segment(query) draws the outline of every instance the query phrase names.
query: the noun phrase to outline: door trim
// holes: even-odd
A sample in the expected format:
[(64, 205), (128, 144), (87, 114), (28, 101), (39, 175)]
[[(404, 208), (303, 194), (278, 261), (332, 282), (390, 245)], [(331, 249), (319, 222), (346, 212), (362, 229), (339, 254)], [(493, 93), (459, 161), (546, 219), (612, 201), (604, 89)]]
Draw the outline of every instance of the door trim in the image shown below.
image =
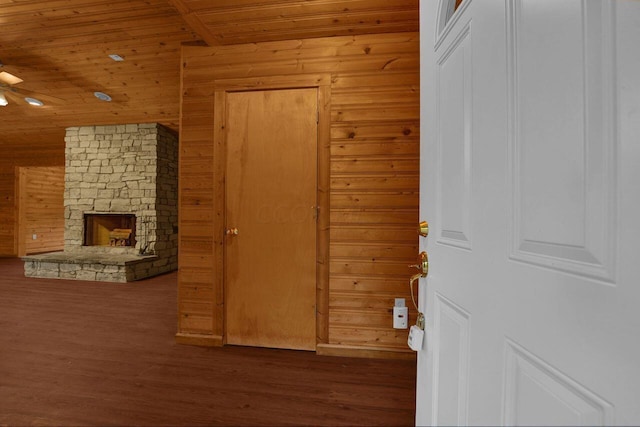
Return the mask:
[(317, 201), (318, 205), (316, 265), (316, 344), (328, 343), (329, 270), (329, 232), (330, 160), (330, 120), (331, 78), (329, 74), (314, 74), (312, 75), (261, 77), (234, 79), (223, 79), (214, 81), (214, 139), (213, 164), (214, 192), (213, 196), (214, 212), (213, 224), (214, 286), (213, 292), (218, 303), (213, 305), (213, 313), (215, 328), (213, 334), (222, 337), (222, 345), (226, 343), (225, 311), (224, 302), (225, 276), (225, 240), (226, 190), (225, 186), (226, 178), (226, 99), (228, 93), (243, 91), (316, 88), (318, 93), (317, 180)]

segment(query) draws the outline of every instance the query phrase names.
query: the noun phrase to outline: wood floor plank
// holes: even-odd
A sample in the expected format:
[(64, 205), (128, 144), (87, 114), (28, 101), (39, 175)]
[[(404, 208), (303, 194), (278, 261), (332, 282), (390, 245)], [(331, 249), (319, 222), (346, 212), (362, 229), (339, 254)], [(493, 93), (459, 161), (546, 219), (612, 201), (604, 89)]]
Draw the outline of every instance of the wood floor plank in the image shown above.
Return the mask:
[(114, 426), (127, 425), (154, 425), (173, 426), (196, 425), (394, 425), (413, 425), (415, 410), (415, 362), (404, 360), (380, 360), (318, 356), (311, 352), (242, 347), (207, 348), (175, 344), (177, 278), (175, 273), (128, 284), (24, 278), (22, 261), (14, 258), (0, 258), (0, 425)]

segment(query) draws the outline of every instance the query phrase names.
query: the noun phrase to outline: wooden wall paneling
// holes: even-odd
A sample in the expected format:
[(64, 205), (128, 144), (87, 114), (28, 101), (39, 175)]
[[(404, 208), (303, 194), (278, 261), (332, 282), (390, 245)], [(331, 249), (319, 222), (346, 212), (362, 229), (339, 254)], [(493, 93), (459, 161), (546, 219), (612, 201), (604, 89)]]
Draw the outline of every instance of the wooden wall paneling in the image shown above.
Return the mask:
[[(330, 321), (332, 325), (336, 326), (357, 327), (367, 327), (372, 324), (383, 324), (388, 321), (389, 314), (389, 310), (379, 311), (375, 311), (371, 310), (367, 311), (359, 310), (350, 310), (347, 309), (339, 311), (333, 310)], [(415, 325), (416, 317), (413, 313), (409, 318), (409, 322), (413, 322)]]
[(56, 166), (63, 167), (65, 162), (64, 157), (64, 140), (63, 135), (59, 139), (40, 141), (33, 141), (29, 143), (17, 143), (6, 141), (0, 141), (0, 187), (0, 228), (0, 256), (18, 256), (17, 235), (17, 189), (16, 168), (22, 166)]
[[(347, 295), (351, 291), (362, 293), (362, 295), (370, 295), (384, 293), (405, 293), (405, 283), (393, 277), (359, 277), (333, 275), (331, 279), (332, 296), (343, 294)], [(333, 300), (333, 307), (339, 307), (336, 303), (337, 300)]]
[(333, 339), (342, 345), (351, 346), (362, 346), (366, 348), (371, 348), (378, 347), (397, 350), (399, 341), (404, 341), (406, 344), (407, 336), (407, 331), (403, 330), (397, 330), (386, 327), (374, 327), (370, 326), (364, 327), (359, 327), (352, 324), (346, 326), (336, 325), (332, 325), (332, 331)]
[[(0, 218), (4, 218), (0, 223), (0, 256), (13, 256), (17, 255), (17, 245), (16, 232), (17, 228), (16, 201), (15, 196), (17, 192), (16, 183), (15, 169), (7, 165), (3, 165), (3, 167), (0, 171)], [(10, 162), (5, 163), (10, 165)], [(8, 167), (8, 169), (3, 168)]]
[[(416, 117), (418, 101), (418, 85), (414, 75), (391, 76), (379, 73), (367, 76), (343, 74), (334, 80), (335, 106), (333, 119), (336, 124), (332, 137), (332, 202), (331, 333), (331, 345), (394, 348), (402, 346), (406, 340), (406, 333), (383, 328), (391, 315), (394, 297), (405, 297), (407, 305), (411, 306), (406, 279), (411, 273), (403, 261), (413, 259), (418, 250), (415, 232), (405, 228), (417, 222), (418, 156), (418, 130)], [(411, 310), (410, 321), (414, 321), (415, 311)]]
[[(318, 325), (318, 353), (368, 356), (413, 357), (406, 345), (407, 330), (393, 330), (391, 313), (395, 297), (405, 297), (412, 316), (416, 314), (411, 305), (408, 280), (412, 272), (407, 266), (415, 261), (418, 245), (416, 226), (418, 219), (419, 163), (419, 49), (417, 32), (280, 41), (230, 46), (201, 47), (183, 46), (183, 109), (192, 105), (213, 105), (214, 97), (209, 89), (220, 81), (240, 88), (248, 80), (254, 82), (247, 89), (278, 85), (282, 87), (299, 87), (312, 76), (329, 75), (331, 80), (323, 93), (328, 119), (326, 153), (329, 165), (320, 179), (319, 194), (330, 206), (327, 212), (321, 212), (320, 239), (328, 241), (326, 258), (318, 256)], [(194, 131), (203, 142), (206, 138), (200, 114), (194, 120), (182, 113), (182, 133), (187, 136)], [(208, 182), (207, 167), (212, 168), (209, 158), (191, 156), (191, 170), (202, 170)], [(196, 152), (198, 144), (183, 138), (184, 150)], [(212, 325), (211, 334), (219, 330), (219, 325)], [(215, 219), (220, 212), (213, 210), (209, 213)], [(217, 140), (211, 131), (209, 141)], [(210, 253), (217, 257), (212, 247)]]
[(367, 244), (360, 242), (356, 243), (342, 242), (339, 243), (335, 242), (331, 246), (332, 252), (332, 256), (336, 258), (358, 258), (371, 259), (375, 261), (376, 257), (381, 257), (392, 260), (405, 259), (415, 255), (416, 246), (412, 245), (395, 245), (376, 243)]
[(211, 87), (189, 86), (183, 78), (181, 82), (182, 100), (180, 107), (179, 178), (179, 222), (178, 325), (177, 342), (201, 345), (222, 345), (221, 334), (214, 334), (214, 314), (217, 302), (214, 285), (215, 258), (214, 253), (214, 175), (213, 171), (214, 145), (213, 112), (214, 114), (213, 93)]
[[(357, 73), (349, 71), (335, 75), (333, 89), (331, 187), (332, 216), (331, 253), (330, 342), (323, 350), (326, 354), (340, 354), (350, 348), (400, 350), (406, 347), (406, 331), (392, 329), (389, 324), (395, 297), (404, 297), (408, 306), (412, 307), (406, 281), (411, 274), (407, 266), (417, 252), (417, 241), (414, 230), (407, 228), (417, 222), (418, 180), (419, 157), (418, 148), (418, 86), (415, 76), (410, 73)], [(410, 309), (410, 322), (415, 318), (415, 311)]]
[(20, 197), (22, 189), (21, 178), (21, 167), (14, 167), (14, 180), (13, 211), (12, 213), (14, 218), (13, 225), (14, 226), (13, 231), (13, 251), (19, 256), (25, 252), (25, 240), (23, 236), (24, 232), (24, 219), (22, 216), (22, 212), (24, 211), (24, 207)]
[(331, 179), (329, 168), (331, 157), (331, 124), (330, 120), (331, 102), (332, 101), (330, 81), (318, 87), (319, 122), (318, 131), (318, 208), (317, 263), (317, 298), (316, 302), (317, 318), (317, 343), (327, 343), (329, 338), (329, 329), (330, 325), (329, 316), (330, 270), (329, 266), (330, 262), (330, 195)]
[(47, 252), (59, 251), (64, 248), (64, 198), (65, 170), (63, 166), (56, 167), (17, 167), (17, 236), (18, 256)]
[(386, 226), (377, 226), (370, 224), (362, 224), (358, 223), (346, 224), (332, 224), (330, 228), (330, 239), (332, 243), (341, 242), (367, 243), (382, 242), (393, 244), (415, 244), (414, 236), (416, 233), (416, 226), (409, 227), (408, 225), (396, 226), (384, 225)]
[(225, 342), (224, 331), (224, 278), (225, 236), (226, 190), (225, 179), (226, 157), (226, 141), (225, 137), (226, 117), (226, 106), (225, 91), (220, 89), (215, 91), (214, 114), (214, 161), (212, 165), (214, 172), (214, 192), (215, 196), (214, 219), (214, 275), (215, 306), (214, 317), (214, 334), (220, 336), (223, 343)]

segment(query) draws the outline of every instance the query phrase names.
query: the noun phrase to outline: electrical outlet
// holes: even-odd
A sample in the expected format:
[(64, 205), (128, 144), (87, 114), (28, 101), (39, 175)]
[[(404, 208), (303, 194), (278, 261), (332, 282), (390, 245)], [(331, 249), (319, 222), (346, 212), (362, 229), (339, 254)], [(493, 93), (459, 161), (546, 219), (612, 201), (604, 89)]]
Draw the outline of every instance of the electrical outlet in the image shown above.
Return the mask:
[(37, 240), (37, 234), (32, 234), (32, 240)]
[(408, 325), (408, 307), (399, 307), (397, 306), (393, 308), (393, 328), (398, 329), (407, 329)]
[(406, 329), (408, 324), (408, 308), (406, 307), (405, 298), (395, 298), (393, 310), (393, 328), (398, 329)]

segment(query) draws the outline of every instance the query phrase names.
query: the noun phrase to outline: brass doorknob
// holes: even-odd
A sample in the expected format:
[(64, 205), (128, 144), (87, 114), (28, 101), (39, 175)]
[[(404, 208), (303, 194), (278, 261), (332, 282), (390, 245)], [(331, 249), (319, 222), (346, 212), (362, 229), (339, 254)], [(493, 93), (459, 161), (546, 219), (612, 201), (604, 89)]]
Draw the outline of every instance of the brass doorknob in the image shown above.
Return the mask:
[(418, 234), (423, 237), (427, 237), (429, 232), (429, 227), (427, 221), (422, 221), (419, 223), (418, 230)]
[(237, 228), (230, 228), (226, 230), (226, 235), (231, 236), (240, 234)]
[(427, 276), (429, 270), (429, 266), (428, 255), (427, 253), (423, 251), (418, 256), (418, 264), (410, 265), (408, 266), (414, 268), (419, 269), (419, 273), (415, 276), (419, 277), (423, 277), (423, 278)]

